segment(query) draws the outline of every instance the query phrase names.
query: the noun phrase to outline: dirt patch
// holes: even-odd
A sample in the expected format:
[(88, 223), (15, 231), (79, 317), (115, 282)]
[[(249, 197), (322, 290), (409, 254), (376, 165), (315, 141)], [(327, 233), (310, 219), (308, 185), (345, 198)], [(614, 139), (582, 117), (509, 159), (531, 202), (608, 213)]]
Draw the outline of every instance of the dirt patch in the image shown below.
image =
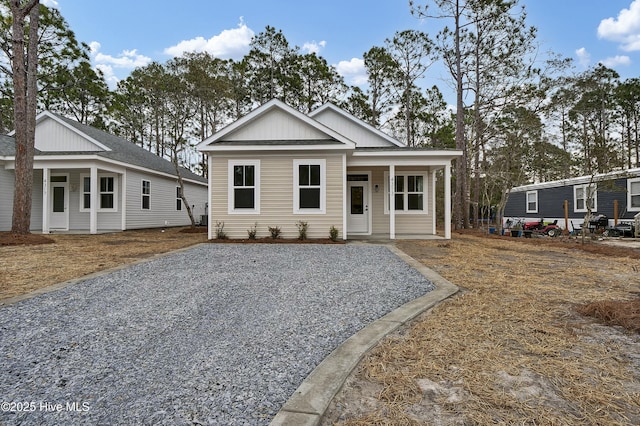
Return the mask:
[(361, 425), (564, 424), (590, 424), (629, 425), (640, 424), (640, 334), (580, 314), (579, 307), (605, 300), (634, 301), (640, 289), (638, 253), (633, 250), (610, 251), (613, 247), (590, 247), (584, 250), (579, 242), (502, 237), (481, 237), (467, 233), (455, 234), (451, 242), (425, 241), (401, 241), (398, 247), (465, 290), (439, 305), (384, 341), (368, 354), (349, 378), (327, 412), (322, 424)]

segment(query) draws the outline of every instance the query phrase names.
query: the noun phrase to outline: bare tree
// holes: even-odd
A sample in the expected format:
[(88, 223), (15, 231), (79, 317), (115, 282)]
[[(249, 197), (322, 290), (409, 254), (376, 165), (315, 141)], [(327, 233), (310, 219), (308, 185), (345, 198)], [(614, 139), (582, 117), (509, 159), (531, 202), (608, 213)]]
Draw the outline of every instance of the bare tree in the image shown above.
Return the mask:
[(31, 209), (32, 203), (33, 168), (35, 144), (35, 124), (37, 97), (37, 60), (39, 13), (39, 0), (10, 0), (9, 5), (13, 17), (12, 32), (12, 66), (13, 70), (15, 141), (16, 150), (15, 157), (15, 185), (13, 205), (12, 227), (11, 232), (17, 234), (30, 234)]

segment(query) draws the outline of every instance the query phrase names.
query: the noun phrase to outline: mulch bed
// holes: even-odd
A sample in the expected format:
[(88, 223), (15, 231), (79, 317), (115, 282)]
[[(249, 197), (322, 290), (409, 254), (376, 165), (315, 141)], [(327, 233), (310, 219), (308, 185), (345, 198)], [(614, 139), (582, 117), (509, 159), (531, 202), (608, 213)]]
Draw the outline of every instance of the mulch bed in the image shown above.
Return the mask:
[(264, 238), (248, 239), (212, 239), (207, 241), (210, 243), (246, 243), (250, 244), (254, 243), (273, 244), (346, 244), (346, 241), (342, 240), (338, 240), (334, 241), (330, 239), (288, 239), (282, 238), (262, 237)]
[(640, 333), (640, 298), (632, 301), (599, 301), (587, 304), (578, 308), (577, 312), (583, 315), (591, 316), (597, 318), (610, 325), (618, 325), (635, 332)]
[(54, 240), (43, 235), (33, 234), (16, 234), (8, 232), (0, 232), (0, 246), (23, 245), (27, 245), (48, 244), (55, 243)]

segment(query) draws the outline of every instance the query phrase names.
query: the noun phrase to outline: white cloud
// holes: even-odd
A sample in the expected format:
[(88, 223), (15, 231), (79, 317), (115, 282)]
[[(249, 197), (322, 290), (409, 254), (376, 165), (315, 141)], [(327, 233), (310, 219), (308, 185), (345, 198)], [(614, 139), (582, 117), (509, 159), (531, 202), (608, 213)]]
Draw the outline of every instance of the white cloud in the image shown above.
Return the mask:
[(94, 63), (98, 65), (107, 65), (119, 68), (124, 68), (131, 69), (148, 65), (153, 60), (149, 57), (139, 54), (136, 49), (122, 51), (117, 57), (100, 52), (101, 44), (95, 41), (89, 42), (90, 52)]
[(164, 49), (164, 53), (173, 56), (180, 56), (185, 52), (207, 52), (216, 57), (223, 59), (238, 59), (248, 53), (251, 40), (255, 33), (241, 20), (237, 28), (233, 29), (224, 30), (219, 34), (207, 39), (201, 36), (188, 40), (184, 40), (173, 46)]
[(604, 39), (621, 43), (621, 48), (626, 51), (633, 51), (640, 50), (640, 0), (633, 0), (628, 9), (622, 9), (619, 13), (617, 18), (610, 17), (601, 21), (597, 30), (598, 37)]
[(313, 53), (318, 54), (320, 50), (324, 48), (326, 45), (326, 41), (322, 40), (324, 41), (317, 43), (315, 41), (309, 42), (304, 43), (302, 47), (302, 52)]
[(42, 4), (47, 7), (52, 8), (58, 8), (59, 6), (58, 2), (55, 0), (42, 0), (41, 3)]
[(589, 66), (591, 60), (591, 56), (589, 52), (583, 47), (576, 50), (575, 53), (578, 59), (579, 64), (583, 67), (585, 68)]
[(349, 61), (341, 61), (336, 65), (336, 69), (339, 74), (343, 76), (348, 84), (355, 85), (365, 85), (367, 82), (367, 75), (366, 70), (364, 64), (364, 60), (359, 58), (353, 58)]
[(117, 84), (120, 80), (115, 74), (112, 66), (104, 64), (98, 64), (94, 67), (98, 70), (102, 71), (103, 74), (108, 86), (112, 89), (116, 88)]
[(626, 66), (631, 64), (631, 60), (629, 56), (623, 55), (618, 55), (616, 56), (607, 58), (599, 62), (609, 68), (614, 68), (617, 66), (622, 65)]

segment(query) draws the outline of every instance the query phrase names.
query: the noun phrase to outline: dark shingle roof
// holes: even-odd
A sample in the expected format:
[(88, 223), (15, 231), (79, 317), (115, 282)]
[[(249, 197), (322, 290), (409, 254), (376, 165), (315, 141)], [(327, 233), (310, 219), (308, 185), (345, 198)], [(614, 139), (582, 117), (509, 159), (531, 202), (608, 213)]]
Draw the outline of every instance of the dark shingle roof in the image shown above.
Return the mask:
[[(92, 154), (160, 172), (175, 175), (175, 168), (171, 162), (150, 152), (131, 142), (91, 126), (81, 124), (75, 121), (53, 113), (59, 119), (77, 130), (111, 149), (113, 151), (108, 151), (90, 152)], [(206, 183), (206, 179), (186, 169), (181, 168), (183, 178)], [(43, 153), (43, 155), (52, 153)]]
[(0, 156), (15, 156), (15, 141), (13, 137), (5, 135), (0, 135)]

